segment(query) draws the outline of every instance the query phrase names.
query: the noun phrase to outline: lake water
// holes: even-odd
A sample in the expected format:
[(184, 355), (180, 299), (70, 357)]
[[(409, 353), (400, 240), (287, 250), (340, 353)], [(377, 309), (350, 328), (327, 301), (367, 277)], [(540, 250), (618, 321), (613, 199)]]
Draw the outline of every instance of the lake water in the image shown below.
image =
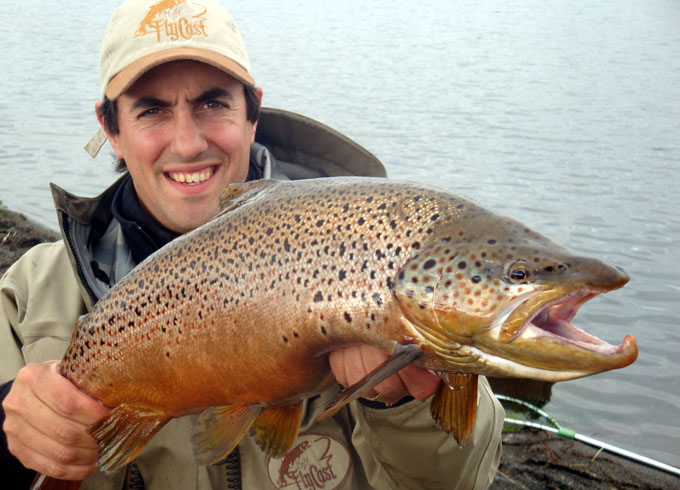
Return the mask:
[[(250, 0), (227, 2), (244, 35), (257, 81), (264, 89), (264, 104), (303, 113), (337, 128), (367, 147), (385, 162), (390, 176), (435, 184), (484, 203), (573, 248), (622, 266), (633, 278), (626, 288), (592, 300), (581, 310), (574, 323), (614, 344), (629, 332), (637, 337), (640, 353), (638, 361), (627, 369), (555, 385), (547, 410), (568, 428), (680, 467), (680, 379), (678, 372), (680, 341), (680, 2), (672, 0), (578, 2), (438, 0), (417, 2), (300, 0), (288, 2)], [(99, 95), (97, 68), (99, 43), (115, 1), (1, 2), (0, 6), (0, 170), (0, 201), (56, 230), (48, 182), (55, 182), (78, 194), (95, 195), (113, 179), (110, 148), (92, 161), (81, 148), (97, 126), (92, 108)]]

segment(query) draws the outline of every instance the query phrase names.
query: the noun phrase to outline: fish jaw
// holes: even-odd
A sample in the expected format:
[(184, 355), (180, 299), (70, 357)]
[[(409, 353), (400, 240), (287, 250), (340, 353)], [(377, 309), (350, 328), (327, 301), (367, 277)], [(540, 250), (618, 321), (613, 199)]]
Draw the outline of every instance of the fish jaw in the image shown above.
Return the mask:
[[(524, 377), (555, 382), (586, 376), (609, 370), (622, 368), (627, 366), (636, 360), (638, 352), (635, 338), (627, 334), (619, 345), (613, 345), (573, 325), (572, 320), (581, 306), (606, 290), (585, 287), (575, 290), (552, 299), (548, 299), (534, 306), (530, 313), (522, 312), (517, 314), (526, 317), (510, 341), (503, 337), (503, 324), (493, 326), (474, 339), (480, 358), (493, 359), (502, 369), (494, 375), (501, 376)], [(516, 310), (522, 310), (524, 305), (520, 305)], [(502, 363), (499, 358), (505, 359)]]
[[(504, 264), (499, 261), (491, 266), (471, 267), (470, 246), (458, 247), (451, 243), (439, 243), (414, 258), (402, 268), (395, 282), (394, 293), (402, 307), (404, 317), (402, 322), (412, 336), (419, 338), (425, 353), (420, 364), (432, 369), (460, 373), (527, 378), (553, 382), (572, 379), (627, 366), (637, 358), (637, 346), (633, 336), (626, 336), (620, 345), (614, 346), (574, 326), (571, 322), (580, 307), (595, 296), (623, 287), (630, 279), (624, 272), (594, 259), (573, 256), (553, 247), (553, 257), (544, 254), (537, 261), (527, 253), (531, 260), (518, 260), (516, 256)], [(511, 274), (522, 268), (527, 279), (513, 282)], [(464, 270), (460, 266), (463, 259), (467, 265)]]

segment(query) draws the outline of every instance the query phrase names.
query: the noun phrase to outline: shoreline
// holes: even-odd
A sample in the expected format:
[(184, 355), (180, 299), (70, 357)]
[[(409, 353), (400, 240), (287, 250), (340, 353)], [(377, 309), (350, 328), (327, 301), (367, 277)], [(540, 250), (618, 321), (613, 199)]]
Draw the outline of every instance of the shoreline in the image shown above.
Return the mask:
[[(606, 452), (579, 442), (536, 429), (524, 428), (515, 432), (503, 433), (503, 453), (498, 473), (490, 488), (496, 490), (537, 489), (575, 489), (579, 490), (606, 489), (653, 489), (666, 490), (680, 487), (680, 477)], [(60, 240), (59, 234), (32, 221), (21, 214), (0, 206), (0, 278), (8, 267), (30, 248), (42, 242)], [(493, 386), (498, 391), (502, 390)]]

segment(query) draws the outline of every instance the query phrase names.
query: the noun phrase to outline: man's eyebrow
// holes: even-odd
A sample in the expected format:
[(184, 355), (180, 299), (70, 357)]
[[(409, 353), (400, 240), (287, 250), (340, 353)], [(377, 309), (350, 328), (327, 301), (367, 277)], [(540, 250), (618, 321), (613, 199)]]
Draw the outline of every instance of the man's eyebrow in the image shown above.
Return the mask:
[(193, 104), (198, 104), (212, 100), (221, 98), (225, 98), (230, 101), (234, 99), (232, 93), (224, 89), (217, 87), (205, 91), (190, 101)]
[(145, 96), (136, 100), (131, 107), (131, 112), (136, 111), (142, 109), (146, 109), (154, 107), (168, 107), (171, 105), (170, 102), (151, 96)]

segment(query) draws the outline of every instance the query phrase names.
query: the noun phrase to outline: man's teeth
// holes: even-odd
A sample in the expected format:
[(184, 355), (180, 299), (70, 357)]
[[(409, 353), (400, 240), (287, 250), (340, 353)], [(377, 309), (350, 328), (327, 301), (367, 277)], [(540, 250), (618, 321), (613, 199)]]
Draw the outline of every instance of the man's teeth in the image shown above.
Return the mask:
[(177, 182), (189, 184), (193, 184), (200, 183), (206, 180), (212, 176), (215, 170), (211, 168), (197, 172), (192, 173), (184, 172), (170, 172), (169, 177), (173, 180)]

